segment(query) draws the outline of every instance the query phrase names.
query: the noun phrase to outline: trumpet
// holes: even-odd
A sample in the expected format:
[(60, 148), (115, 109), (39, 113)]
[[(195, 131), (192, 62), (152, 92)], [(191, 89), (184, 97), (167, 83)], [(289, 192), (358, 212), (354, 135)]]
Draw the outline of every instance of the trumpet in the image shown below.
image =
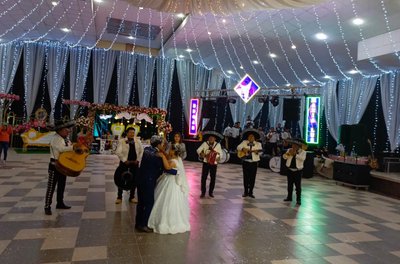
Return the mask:
[(286, 154), (285, 152), (285, 157), (288, 158), (291, 156), (288, 152)]

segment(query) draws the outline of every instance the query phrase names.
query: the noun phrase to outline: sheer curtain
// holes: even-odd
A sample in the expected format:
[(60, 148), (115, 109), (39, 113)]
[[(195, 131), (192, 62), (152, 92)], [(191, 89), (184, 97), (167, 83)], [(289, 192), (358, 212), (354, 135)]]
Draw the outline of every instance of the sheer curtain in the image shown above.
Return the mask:
[(325, 110), (326, 122), (328, 129), (333, 138), (337, 141), (338, 141), (339, 135), (339, 127), (340, 123), (339, 112), (339, 104), (337, 95), (336, 90), (336, 86), (337, 82), (331, 80), (326, 83), (325, 88), (325, 101), (324, 106)]
[[(71, 100), (76, 100), (80, 101), (85, 87), (87, 78), (90, 61), (91, 54), (91, 50), (85, 48), (80, 46), (78, 46), (70, 49), (70, 96)], [(76, 112), (78, 108), (75, 104), (71, 106), (71, 119), (74, 118)]]
[(139, 102), (141, 107), (149, 107), (151, 96), (152, 81), (153, 79), (155, 61), (155, 57), (151, 57), (146, 55), (137, 55), (137, 74), (138, 88)]
[(97, 49), (97, 48), (93, 50), (93, 89), (94, 89), (93, 93), (94, 103), (100, 104), (104, 104), (107, 97), (108, 92), (115, 64), (118, 51), (112, 50), (107, 51), (103, 49)]
[(55, 104), (57, 100), (60, 90), (65, 74), (66, 65), (68, 61), (68, 57), (69, 49), (67, 45), (58, 43), (50, 43), (47, 48), (48, 50), (48, 55), (46, 59), (47, 60), (48, 70), (47, 76), (49, 96), (50, 98), (51, 111), (50, 116), (50, 121), (53, 122), (54, 120), (54, 116)]
[(175, 60), (167, 58), (163, 58), (159, 57), (156, 62), (156, 66), (157, 72), (156, 70), (157, 78), (157, 107), (161, 109), (167, 109), (169, 98), (171, 93), (171, 89), (172, 81), (175, 65)]
[(118, 100), (118, 106), (128, 105), (131, 93), (132, 86), (134, 75), (136, 60), (136, 55), (129, 52), (124, 52), (120, 51), (118, 58), (117, 64), (118, 78), (117, 82)]
[(2, 78), (0, 78), (0, 93), (7, 93), (9, 92), (14, 79), (17, 68), (19, 64), (23, 48), (23, 44), (19, 42), (15, 42), (5, 45), (0, 45), (0, 56), (1, 60), (0, 67), (0, 71)]
[(387, 128), (388, 137), (390, 142), (391, 152), (393, 152), (399, 146), (400, 142), (400, 72), (392, 73), (381, 75), (381, 99), (383, 112)]
[[(199, 96), (196, 93), (197, 90), (206, 90), (210, 72), (206, 69), (202, 67), (194, 65), (191, 61), (187, 60), (177, 60), (177, 72), (180, 89), (184, 112), (184, 115), (187, 122), (189, 122), (190, 108), (190, 99)], [(200, 106), (199, 111), (201, 112), (202, 108), (202, 104), (200, 100)], [(199, 122), (196, 126), (199, 127)], [(198, 122), (201, 121), (199, 117)]]
[(39, 88), (40, 83), (43, 71), (43, 67), (45, 58), (45, 46), (48, 43), (24, 43), (25, 52), (24, 59), (25, 96), (26, 106), (26, 112), (28, 119), (29, 119), (33, 111), (34, 106)]

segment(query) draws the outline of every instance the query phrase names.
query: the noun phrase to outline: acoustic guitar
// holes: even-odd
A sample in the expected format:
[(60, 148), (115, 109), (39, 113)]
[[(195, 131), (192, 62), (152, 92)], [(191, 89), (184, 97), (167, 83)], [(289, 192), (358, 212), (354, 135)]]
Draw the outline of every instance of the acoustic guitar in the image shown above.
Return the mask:
[(86, 167), (86, 157), (90, 154), (90, 150), (88, 147), (93, 139), (93, 135), (88, 132), (83, 143), (74, 143), (75, 148), (74, 150), (62, 153), (61, 153), (59, 158), (55, 164), (57, 170), (67, 176), (76, 177), (80, 175), (82, 170)]
[(370, 146), (371, 153), (372, 157), (369, 157), (369, 164), (373, 171), (374, 169), (374, 171), (379, 168), (379, 165), (376, 158), (375, 159), (374, 154), (372, 146), (370, 139), (367, 140)]
[[(255, 150), (250, 151), (246, 152), (242, 150), (243, 151), (238, 151), (238, 155), (237, 153), (238, 158), (243, 159), (250, 158), (252, 153), (253, 152), (257, 151)], [(264, 152), (264, 150), (257, 150), (260, 153), (260, 152)]]

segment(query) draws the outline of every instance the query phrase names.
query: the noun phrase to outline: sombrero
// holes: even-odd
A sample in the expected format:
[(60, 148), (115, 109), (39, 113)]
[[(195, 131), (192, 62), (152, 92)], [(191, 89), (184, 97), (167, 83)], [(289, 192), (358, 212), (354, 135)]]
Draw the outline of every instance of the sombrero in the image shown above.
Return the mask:
[(61, 120), (55, 122), (54, 126), (47, 126), (46, 129), (50, 131), (57, 131), (64, 128), (69, 128), (75, 126), (76, 122), (75, 120), (70, 121), (66, 122), (65, 122)]
[(293, 144), (295, 144), (301, 146), (307, 147), (308, 146), (306, 142), (304, 142), (306, 141), (300, 138), (293, 138), (295, 139), (290, 139), (289, 142)]
[(259, 130), (252, 128), (248, 128), (250, 129), (246, 129), (242, 131), (241, 136), (243, 139), (247, 140), (248, 136), (250, 135), (254, 135), (254, 136), (256, 140), (261, 138), (261, 134), (260, 134)]
[(217, 138), (221, 139), (225, 138), (222, 135), (214, 131), (204, 131), (202, 132), (203, 140), (208, 139), (208, 137), (212, 136), (216, 138), (217, 140)]
[(120, 165), (115, 172), (114, 177), (114, 182), (117, 187), (123, 190), (131, 190), (134, 186), (135, 183), (134, 178), (135, 175), (129, 170), (128, 166), (124, 165)]

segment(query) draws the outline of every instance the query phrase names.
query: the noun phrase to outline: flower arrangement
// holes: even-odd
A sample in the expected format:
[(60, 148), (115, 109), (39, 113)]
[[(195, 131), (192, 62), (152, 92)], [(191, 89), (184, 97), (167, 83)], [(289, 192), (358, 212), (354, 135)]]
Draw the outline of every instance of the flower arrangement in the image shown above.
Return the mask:
[(119, 106), (107, 104), (102, 105), (100, 104), (91, 104), (89, 108), (89, 110), (94, 111), (100, 111), (121, 112), (126, 112), (136, 114), (144, 113), (147, 114), (152, 117), (155, 116), (160, 116), (160, 117), (167, 114), (167, 111), (163, 109), (154, 108), (150, 108), (135, 106)]
[(64, 100), (63, 98), (62, 103), (62, 104), (69, 105), (74, 105), (84, 107), (88, 107), (92, 104), (90, 103), (85, 101), (69, 100)]
[(20, 125), (13, 127), (13, 132), (16, 133), (22, 133), (26, 131), (28, 131), (33, 128), (39, 128), (37, 127), (44, 128), (46, 127), (46, 123), (41, 123), (34, 121), (36, 122)]
[(87, 117), (82, 116), (77, 119), (76, 120), (76, 125), (82, 128), (85, 128), (89, 130), (89, 131), (93, 130), (94, 125), (94, 121), (88, 117)]
[(17, 101), (21, 98), (17, 95), (10, 94), (0, 93), (0, 99), (10, 100), (11, 101), (15, 100)]
[(171, 131), (172, 133), (172, 127), (170, 123), (163, 120), (163, 121), (160, 122), (159, 127), (159, 132), (163, 132), (165, 136), (166, 135), (170, 133)]

